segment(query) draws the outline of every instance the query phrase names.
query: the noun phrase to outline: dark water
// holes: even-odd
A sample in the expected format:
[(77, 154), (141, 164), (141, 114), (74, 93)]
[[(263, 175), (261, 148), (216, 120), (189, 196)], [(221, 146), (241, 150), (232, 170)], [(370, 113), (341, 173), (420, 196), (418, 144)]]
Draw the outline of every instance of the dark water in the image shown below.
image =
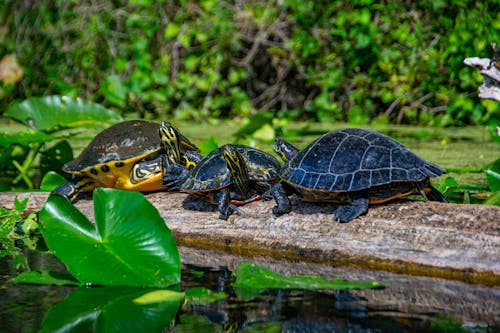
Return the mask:
[[(9, 261), (4, 258), (0, 261), (1, 282), (0, 289), (0, 332), (24, 332), (53, 331), (58, 327), (60, 332), (118, 331), (123, 332), (225, 332), (441, 332), (500, 332), (499, 309), (500, 291), (496, 288), (467, 284), (455, 281), (398, 275), (301, 263), (291, 263), (263, 258), (257, 263), (282, 273), (335, 276), (354, 279), (376, 280), (387, 285), (387, 289), (373, 290), (314, 292), (298, 290), (269, 290), (250, 300), (243, 300), (231, 286), (231, 267), (243, 258), (181, 248), (183, 263), (182, 282), (178, 290), (202, 287), (228, 294), (226, 299), (204, 305), (189, 305), (177, 303), (162, 307), (130, 307), (130, 294), (135, 298), (137, 293), (144, 293), (140, 288), (85, 288), (50, 286), (14, 285), (5, 282), (15, 273)], [(31, 266), (41, 269), (62, 270), (62, 266), (50, 256), (34, 253), (29, 257)], [(200, 265), (200, 261), (210, 263), (211, 267)], [(63, 322), (65, 326), (56, 326)]]

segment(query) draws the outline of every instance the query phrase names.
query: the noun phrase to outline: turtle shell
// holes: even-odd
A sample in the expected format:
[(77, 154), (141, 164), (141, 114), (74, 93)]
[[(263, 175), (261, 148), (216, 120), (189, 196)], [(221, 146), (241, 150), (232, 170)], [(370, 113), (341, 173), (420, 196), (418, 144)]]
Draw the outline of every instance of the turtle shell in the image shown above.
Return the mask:
[[(228, 186), (233, 183), (232, 177), (224, 159), (223, 153), (225, 145), (214, 150), (197, 164), (193, 169), (190, 175), (182, 185), (181, 190), (200, 192), (205, 192), (220, 189)], [(242, 145), (231, 144), (244, 159), (248, 170), (248, 174), (251, 181), (272, 181), (278, 178), (279, 169), (281, 165), (276, 158), (260, 150)]]
[(310, 191), (335, 192), (345, 192), (362, 190), (381, 185), (398, 182), (419, 182), (431, 177), (435, 177), (445, 173), (441, 168), (422, 159), (398, 142), (382, 134), (368, 130), (351, 128), (339, 130), (328, 133), (318, 138), (303, 150), (299, 152), (284, 165), (280, 172), (281, 178), (292, 185)]
[(77, 158), (65, 164), (62, 170), (72, 173), (78, 173), (84, 169), (113, 161), (124, 161), (133, 158), (150, 155), (160, 150), (162, 146), (158, 132), (158, 124), (151, 122), (140, 120), (132, 120), (118, 123), (106, 129), (99, 133), (81, 153)]

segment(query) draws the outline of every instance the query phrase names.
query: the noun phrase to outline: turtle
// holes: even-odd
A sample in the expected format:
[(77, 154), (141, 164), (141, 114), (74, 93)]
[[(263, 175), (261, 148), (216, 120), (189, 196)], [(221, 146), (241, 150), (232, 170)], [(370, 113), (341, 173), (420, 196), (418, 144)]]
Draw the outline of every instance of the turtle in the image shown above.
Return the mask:
[(168, 166), (164, 176), (164, 185), (171, 190), (178, 190), (203, 196), (210, 202), (218, 205), (219, 218), (225, 220), (236, 210), (238, 205), (243, 205), (254, 201), (274, 197), (279, 210), (290, 210), (288, 199), (280, 183), (276, 183), (279, 177), (280, 162), (273, 156), (255, 148), (237, 144), (227, 144), (214, 150), (200, 161), (191, 171), (178, 164), (172, 164)]
[(155, 191), (164, 189), (162, 182), (162, 175), (167, 165), (173, 163), (181, 163), (190, 169), (201, 157), (198, 148), (185, 137), (172, 125), (168, 122), (157, 123), (141, 120), (130, 120), (118, 123), (100, 132), (88, 145), (76, 159), (64, 164), (63, 171), (75, 175), (73, 180), (56, 188), (53, 192), (62, 195), (74, 203), (77, 199), (81, 192), (89, 192), (98, 187), (105, 187), (146, 192)]
[[(304, 201), (319, 202), (330, 202), (339, 204), (334, 213), (334, 219), (339, 222), (348, 222), (367, 212), (369, 204), (377, 204), (412, 194), (420, 194), (427, 200), (447, 202), (446, 198), (430, 184), (429, 177), (436, 177), (446, 173), (440, 167), (422, 159), (402, 144), (387, 136), (371, 130), (356, 128), (350, 128), (333, 131), (322, 135), (301, 151), (281, 138), (276, 139), (273, 147), (275, 151), (285, 162), (280, 171), (280, 177), (285, 184), (284, 187), (287, 194), (298, 193)], [(277, 216), (283, 212), (273, 211)]]

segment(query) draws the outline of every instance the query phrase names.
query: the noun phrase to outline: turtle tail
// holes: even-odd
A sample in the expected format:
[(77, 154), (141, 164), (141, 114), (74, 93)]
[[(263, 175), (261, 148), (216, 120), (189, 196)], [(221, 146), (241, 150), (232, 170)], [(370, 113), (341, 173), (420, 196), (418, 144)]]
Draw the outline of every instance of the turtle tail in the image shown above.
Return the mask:
[(434, 201), (443, 202), (448, 203), (448, 201), (444, 195), (438, 190), (431, 185), (428, 185), (425, 190), (426, 190), (425, 196), (424, 196), (427, 200)]

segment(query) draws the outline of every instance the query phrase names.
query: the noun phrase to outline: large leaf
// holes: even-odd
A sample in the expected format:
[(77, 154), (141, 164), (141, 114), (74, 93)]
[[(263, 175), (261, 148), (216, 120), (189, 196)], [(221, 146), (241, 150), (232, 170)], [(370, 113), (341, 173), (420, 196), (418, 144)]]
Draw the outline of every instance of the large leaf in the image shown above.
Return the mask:
[[(44, 319), (41, 332), (164, 332), (172, 323), (183, 299), (183, 293), (165, 290), (153, 290), (138, 288), (110, 287), (102, 288), (85, 288), (81, 287), (72, 292), (68, 297), (51, 308)], [(152, 300), (148, 295), (152, 293), (158, 295), (160, 291), (162, 298), (156, 297)]]
[(141, 193), (100, 188), (94, 191), (95, 226), (63, 196), (51, 195), (39, 214), (42, 234), (49, 249), (63, 262), (67, 265), (68, 269), (82, 284), (144, 286), (166, 287), (180, 282), (180, 258), (172, 234), (156, 209)]
[(97, 122), (108, 123), (114, 123), (122, 120), (121, 116), (112, 110), (107, 109), (100, 105), (78, 98), (73, 98), (65, 96), (49, 96), (45, 97), (31, 97), (18, 104), (11, 105), (3, 115), (17, 120), (35, 129), (49, 132), (63, 128), (71, 128), (85, 126), (92, 126)]
[(490, 188), (492, 192), (500, 191), (500, 158), (499, 158), (487, 166), (485, 172), (488, 183)]
[(50, 192), (59, 186), (62, 185), (68, 181), (61, 175), (53, 171), (50, 171), (44, 175), (41, 181), (40, 188), (41, 192), (42, 191)]
[(42, 132), (34, 132), (31, 130), (21, 132), (12, 134), (0, 133), (0, 147), (7, 147), (13, 144), (27, 145), (35, 143), (44, 143), (49, 142), (56, 139), (56, 137)]
[(256, 296), (261, 292), (267, 289), (291, 289), (314, 290), (325, 290), (330, 289), (337, 290), (381, 288), (385, 287), (376, 282), (363, 282), (351, 281), (333, 278), (329, 279), (316, 276), (285, 276), (251, 263), (240, 263), (233, 273), (235, 280), (232, 287), (237, 288), (237, 293), (247, 299), (252, 298)]

